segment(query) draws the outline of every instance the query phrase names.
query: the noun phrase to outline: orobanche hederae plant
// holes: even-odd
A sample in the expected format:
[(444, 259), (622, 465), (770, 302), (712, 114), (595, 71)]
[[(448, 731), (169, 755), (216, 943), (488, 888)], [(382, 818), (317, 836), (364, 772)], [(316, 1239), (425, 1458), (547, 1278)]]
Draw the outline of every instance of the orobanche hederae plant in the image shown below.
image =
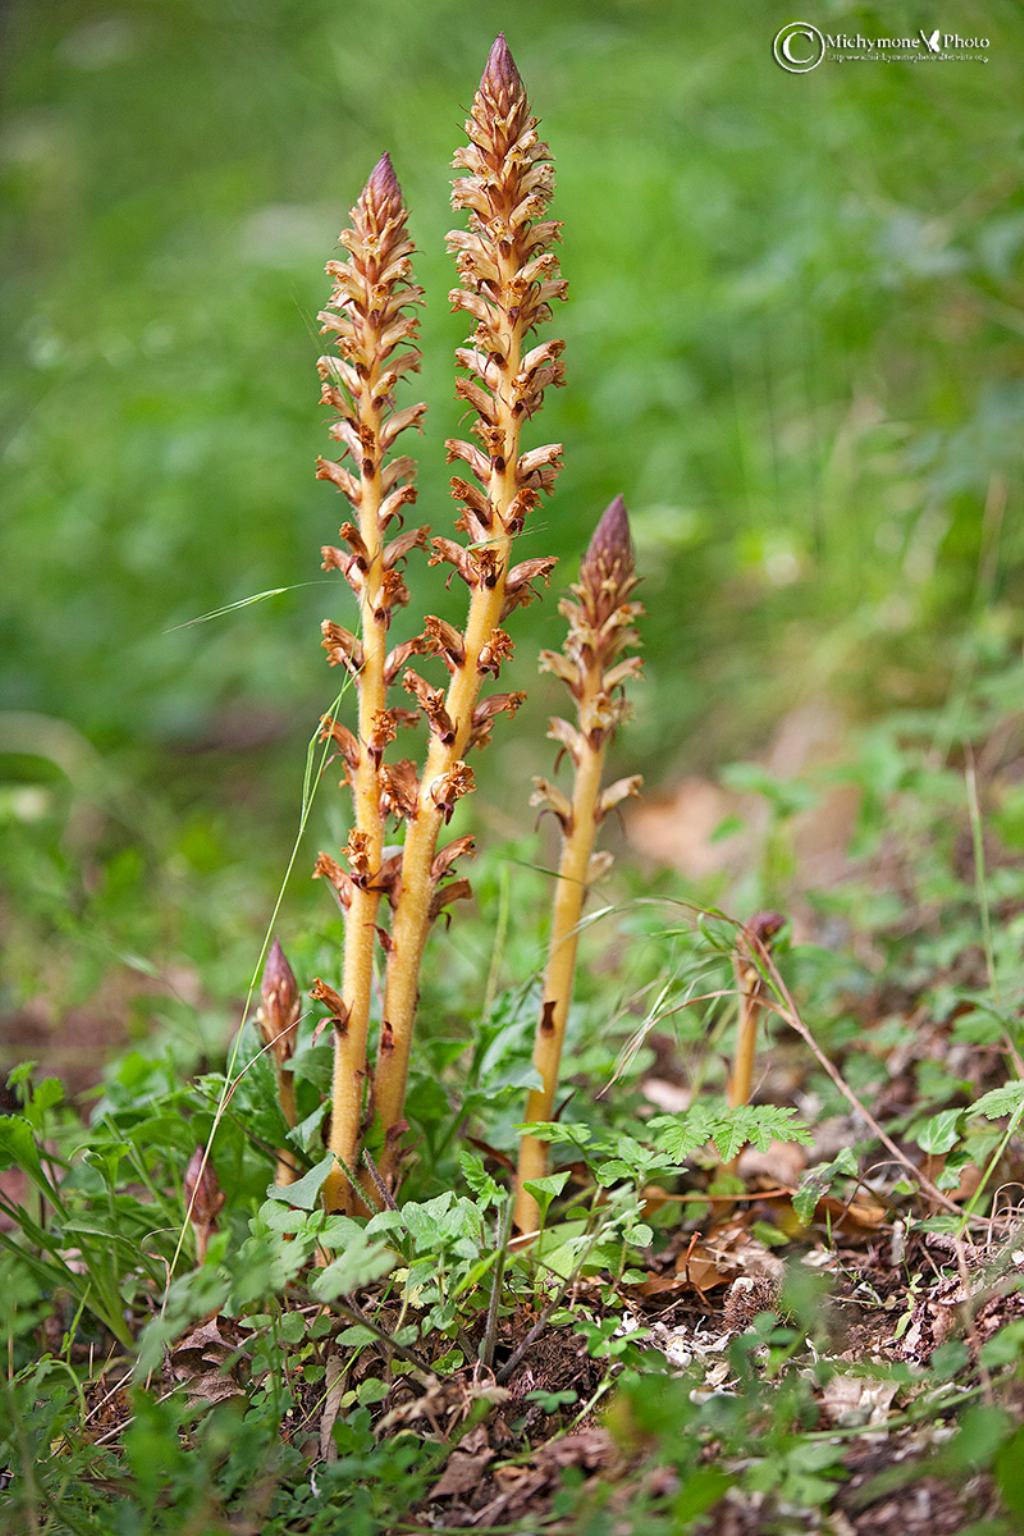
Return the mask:
[[(341, 978), (315, 980), (311, 996), (328, 1007), (335, 1042), (329, 1146), (335, 1158), (323, 1192), (327, 1209), (357, 1211), (389, 1198), (400, 1174), (406, 1088), (424, 954), (433, 921), (471, 888), (462, 870), (474, 840), (446, 833), (457, 803), (475, 788), (471, 754), (488, 741), (499, 715), (514, 716), (525, 695), (500, 689), (500, 674), (514, 646), (506, 626), (548, 580), (556, 560), (543, 554), (517, 561), (515, 540), (556, 481), (563, 446), (536, 441), (535, 422), (549, 387), (563, 385), (562, 341), (545, 336), (554, 303), (566, 297), (555, 250), (560, 224), (547, 215), (554, 182), (552, 161), (503, 35), (492, 48), (466, 124), (468, 142), (456, 151), (452, 203), (465, 222), (447, 236), (460, 282), (449, 297), (473, 327), (457, 358), (456, 394), (474, 416), (469, 436), (445, 443), (458, 515), (440, 534), (405, 521), (416, 496), (416, 461), (404, 450), (427, 407), (401, 397), (420, 364), (414, 253), (401, 188), (387, 154), (375, 166), (339, 239), (345, 256), (327, 264), (334, 288), (319, 321), (335, 350), (318, 361), (323, 403), (334, 413), (330, 431), (341, 451), (318, 460), (318, 476), (336, 486), (352, 510), (322, 561), (350, 587), (356, 615), (347, 625), (328, 618), (321, 627), (327, 659), (351, 680), (321, 732), (352, 794), (352, 824), (340, 858), (323, 851), (314, 868), (335, 896), (345, 927)], [(601, 791), (604, 749), (622, 713), (621, 688), (639, 663), (619, 656), (631, 641), (633, 564), (626, 509), (619, 497), (604, 515), (583, 564), (564, 654), (543, 659), (574, 694), (578, 722), (553, 722), (553, 734), (571, 758), (577, 784), (571, 801), (548, 785), (541, 788), (560, 820), (565, 851), (557, 885), (554, 931), (535, 1059), (544, 1089), (530, 1098), (532, 1119), (550, 1116), (575, 962), (575, 939), (593, 863), (595, 829), (612, 804), (639, 780)], [(468, 591), (463, 628), (430, 614), (403, 634), (399, 616), (410, 599), (402, 568), (414, 556), (453, 572)], [(543, 1173), (543, 1152), (530, 1140), (523, 1152), (523, 1174)], [(419, 760), (402, 744), (422, 721), (427, 745)], [(530, 1224), (529, 1198), (520, 1204), (519, 1225)], [(365, 1145), (372, 1126), (376, 1157)]]

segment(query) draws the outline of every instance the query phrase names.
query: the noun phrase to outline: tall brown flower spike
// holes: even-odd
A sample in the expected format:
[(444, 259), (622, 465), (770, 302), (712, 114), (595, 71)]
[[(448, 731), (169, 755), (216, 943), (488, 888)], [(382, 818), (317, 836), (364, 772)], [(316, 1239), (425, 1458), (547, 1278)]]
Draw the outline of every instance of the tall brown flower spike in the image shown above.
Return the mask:
[[(334, 336), (339, 356), (319, 360), (323, 402), (337, 414), (330, 433), (343, 446), (341, 460), (318, 459), (317, 476), (335, 483), (351, 504), (355, 521), (345, 521), (339, 531), (343, 546), (323, 549), (323, 568), (339, 570), (356, 596), (359, 612), (359, 636), (329, 620), (323, 624), (323, 642), (330, 664), (344, 667), (353, 676), (358, 694), (358, 726), (355, 734), (332, 719), (324, 721), (323, 738), (333, 742), (353, 792), (354, 824), (346, 849), (347, 871), (327, 854), (319, 857), (314, 874), (327, 877), (345, 914), (345, 947), (341, 1003), (334, 1016), (335, 1060), (330, 1146), (349, 1167), (356, 1158), (360, 1134), (379, 902), (386, 879), (381, 805), (384, 750), (409, 712), (387, 708), (387, 690), (407, 656), (424, 647), (421, 641), (408, 642), (388, 653), (388, 632), (395, 609), (408, 600), (400, 569), (409, 550), (423, 545), (428, 529), (419, 528), (386, 540), (391, 523), (401, 528), (403, 507), (415, 500), (415, 462), (403, 455), (390, 455), (401, 433), (419, 424), (426, 408), (422, 403), (395, 409), (395, 389), (402, 377), (418, 368), (417, 322), (407, 311), (423, 297), (412, 281), (406, 208), (389, 158), (385, 153), (374, 168), (339, 240), (349, 256), (326, 265), (335, 285), (327, 308), (319, 317), (323, 332)], [(325, 1197), (330, 1209), (349, 1202), (347, 1179), (339, 1166), (328, 1181)]]
[[(289, 1065), (296, 1043), (296, 1032), (301, 1010), (300, 996), (296, 978), (279, 942), (275, 936), (268, 954), (261, 982), (261, 1000), (257, 1019), (261, 1033), (273, 1059), (277, 1078), (278, 1098), (284, 1120), (289, 1127), (294, 1127), (297, 1117), (293, 1074)], [(289, 1149), (280, 1149), (277, 1154), (276, 1182), (280, 1185), (290, 1184), (300, 1176), (295, 1157)]]
[(448, 235), (462, 285), (451, 294), (452, 307), (465, 311), (474, 322), (473, 334), (455, 356), (468, 375), (458, 380), (456, 393), (476, 412), (472, 441), (447, 442), (448, 462), (462, 462), (472, 478), (454, 477), (451, 490), (463, 508), (455, 526), (468, 536), (465, 545), (441, 537), (433, 541), (432, 563), (449, 562), (469, 589), (469, 612), (464, 632), (433, 618), (427, 621), (428, 640), (450, 674), (444, 693), (407, 671), (404, 682), (426, 718), (430, 733), (428, 757), (407, 811), (408, 823), (392, 928), (380, 1046), (372, 1098), (386, 1135), (380, 1166), (385, 1177), (394, 1176), (422, 956), (430, 922), (443, 900), (466, 892), (466, 884), (438, 889), (452, 864), (447, 850), (437, 853), (438, 836), (459, 798), (474, 787), (464, 754), (488, 736), (495, 714), (517, 708), (520, 695), (498, 695), (478, 702), (483, 678), (497, 675), (512, 646), (501, 624), (513, 609), (531, 600), (533, 582), (549, 574), (554, 559), (542, 558), (512, 565), (512, 543), (542, 494), (552, 489), (563, 451), (558, 444), (523, 450), (519, 439), (524, 423), (540, 408), (547, 386), (562, 384), (561, 341), (526, 347), (529, 334), (551, 317), (550, 303), (566, 293), (551, 247), (559, 225), (545, 216), (554, 186), (548, 147), (539, 139), (524, 85), (502, 35), (492, 47), (466, 126), (469, 143), (456, 153), (453, 206), (468, 213), (468, 228)]
[[(575, 781), (571, 799), (546, 781), (538, 778), (533, 802), (554, 813), (561, 827), (562, 849), (554, 898), (551, 937), (533, 1059), (543, 1085), (529, 1094), (525, 1117), (528, 1122), (549, 1121), (553, 1114), (561, 1054), (572, 995), (579, 928), (589, 883), (610, 865), (610, 855), (593, 854), (599, 824), (619, 803), (640, 790), (639, 776), (621, 779), (602, 790), (602, 777), (608, 745), (625, 712), (624, 684), (641, 669), (641, 658), (621, 654), (638, 641), (633, 624), (641, 609), (630, 598), (637, 581), (627, 511), (621, 495), (604, 511), (582, 563), (579, 580), (559, 609), (568, 620), (568, 633), (562, 653), (542, 651), (541, 666), (563, 680), (575, 703), (575, 723), (560, 718), (552, 720), (548, 734), (571, 759)], [(535, 1230), (539, 1209), (525, 1184), (544, 1175), (547, 1165), (545, 1144), (526, 1133), (520, 1142), (515, 1219), (520, 1232)]]

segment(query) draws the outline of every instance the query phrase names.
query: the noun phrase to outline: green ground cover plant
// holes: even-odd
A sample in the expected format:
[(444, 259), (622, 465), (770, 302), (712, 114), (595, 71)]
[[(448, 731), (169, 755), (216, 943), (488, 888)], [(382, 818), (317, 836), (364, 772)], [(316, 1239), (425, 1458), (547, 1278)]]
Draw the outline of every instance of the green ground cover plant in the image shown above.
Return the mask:
[[(532, 1182), (540, 1236), (524, 1244), (512, 1236), (510, 1185), (543, 976), (542, 928), (505, 931), (485, 1009), (479, 972), (448, 943), (445, 983), (425, 991), (407, 1101), (412, 1156), (396, 1199), (381, 1185), (367, 1216), (326, 1211), (322, 1194), (333, 1163), (322, 1138), (333, 1054), (306, 1009), (291, 1056), (297, 1123), (282, 1114), (273, 1055), (254, 1019), (228, 1074), (185, 1055), (173, 1029), (109, 1064), (86, 1113), (29, 1064), (11, 1076), (18, 1107), (2, 1123), (4, 1162), (21, 1180), (3, 1193), (6, 1511), (13, 1529), (277, 1531), (434, 1529), (640, 1531), (789, 1530), (844, 1520), (867, 1531), (922, 1497), (959, 1528), (1011, 1533), (1019, 1516), (1018, 1411), (1024, 1339), (1019, 1268), (1020, 1034), (1022, 875), (1014, 761), (1004, 713), (1016, 657), (977, 678), (971, 700), (974, 763), (992, 742), (983, 792), (984, 861), (972, 836), (974, 796), (960, 750), (935, 758), (949, 708), (873, 728), (843, 775), (861, 787), (852, 873), (841, 889), (802, 893), (817, 915), (810, 934), (764, 950), (760, 1036), (752, 1102), (729, 1107), (730, 1066), (742, 1012), (733, 959), (751, 944), (724, 915), (633, 884), (625, 870), (580, 935), (584, 962), (561, 1067), (568, 1100), (558, 1119), (529, 1127), (548, 1149), (552, 1170)], [(550, 878), (523, 863), (508, 899), (540, 908)], [(477, 886), (499, 885), (509, 849), (482, 851)], [(473, 939), (490, 944), (484, 900), (462, 918)], [(282, 1146), (296, 1165), (294, 1183), (274, 1176)], [(211, 1150), (198, 1194), (196, 1151)]]

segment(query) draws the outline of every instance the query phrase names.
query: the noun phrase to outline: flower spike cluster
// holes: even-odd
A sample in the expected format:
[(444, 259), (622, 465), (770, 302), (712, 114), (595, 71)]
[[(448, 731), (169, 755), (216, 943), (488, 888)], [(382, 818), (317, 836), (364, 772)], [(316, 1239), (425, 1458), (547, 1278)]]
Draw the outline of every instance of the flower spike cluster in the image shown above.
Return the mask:
[[(559, 608), (568, 621), (568, 634), (562, 652), (542, 651), (541, 666), (564, 682), (575, 704), (575, 720), (552, 719), (548, 734), (572, 762), (574, 783), (571, 798), (546, 780), (538, 779), (532, 802), (555, 815), (560, 825), (562, 844), (542, 1002), (532, 1059), (543, 1085), (529, 1094), (525, 1118), (530, 1123), (549, 1121), (553, 1116), (559, 1067), (572, 994), (579, 928), (589, 884), (610, 867), (611, 855), (593, 853), (599, 825), (623, 800), (638, 793), (642, 780), (634, 775), (601, 787), (607, 747), (627, 710), (623, 687), (642, 667), (641, 657), (622, 654), (639, 643), (634, 624), (642, 609), (631, 597), (637, 582), (627, 509), (621, 495), (603, 513), (581, 564), (579, 579)], [(525, 1184), (546, 1174), (546, 1144), (526, 1133), (520, 1142), (515, 1219), (520, 1232), (535, 1230), (538, 1214), (536, 1203)]]
[(384, 1177), (394, 1177), (423, 951), (430, 923), (443, 903), (469, 891), (465, 880), (441, 889), (452, 863), (452, 848), (437, 852), (438, 834), (460, 798), (474, 788), (465, 753), (488, 739), (497, 714), (514, 712), (523, 697), (513, 692), (480, 697), (485, 679), (496, 678), (513, 648), (503, 622), (535, 595), (534, 583), (547, 578), (555, 562), (547, 556), (513, 564), (512, 543), (542, 495), (552, 490), (563, 452), (559, 444), (523, 448), (522, 427), (539, 410), (547, 387), (562, 384), (561, 341), (529, 345), (533, 332), (550, 318), (552, 301), (565, 296), (552, 247), (559, 225), (546, 216), (554, 182), (549, 150), (539, 138), (523, 83), (502, 35), (490, 53), (466, 126), (468, 143), (456, 153), (453, 206), (466, 212), (468, 227), (449, 234), (461, 284), (450, 295), (453, 308), (469, 314), (474, 329), (456, 359), (467, 373), (457, 381), (457, 392), (475, 414), (471, 440), (452, 439), (446, 445), (449, 462), (466, 466), (451, 482), (465, 544), (441, 537), (432, 540), (431, 564), (448, 563), (469, 589), (469, 612), (463, 631), (433, 616), (426, 620), (426, 645), (444, 663), (448, 686), (438, 689), (410, 669), (402, 681), (427, 722), (430, 750), (418, 780), (403, 764), (401, 782), (388, 781), (387, 800), (402, 807), (407, 830), (394, 904), (379, 1054), (373, 1082), (373, 1106), (386, 1134), (379, 1166)]
[[(333, 483), (349, 501), (353, 516), (340, 525), (341, 546), (322, 549), (323, 568), (340, 572), (359, 603), (359, 634), (327, 619), (321, 628), (328, 663), (344, 668), (354, 680), (358, 695), (358, 727), (355, 733), (332, 718), (322, 721), (322, 737), (335, 748), (353, 793), (354, 824), (345, 849), (346, 868), (328, 854), (319, 855), (314, 873), (328, 881), (346, 917), (343, 988), (334, 1009), (335, 1063), (331, 1148), (349, 1166), (356, 1158), (361, 1129), (379, 902), (396, 869), (385, 860), (381, 804), (385, 794), (384, 753), (400, 727), (415, 718), (407, 710), (388, 707), (388, 692), (408, 658), (427, 644), (421, 638), (389, 648), (389, 631), (395, 611), (409, 600), (401, 569), (408, 554), (426, 543), (427, 527), (402, 531), (403, 510), (416, 499), (414, 460), (393, 450), (402, 433), (422, 422), (424, 403), (396, 408), (395, 391), (403, 377), (418, 369), (417, 320), (409, 310), (422, 300), (422, 290), (413, 283), (406, 208), (389, 158), (385, 153), (374, 168), (339, 240), (348, 257), (326, 265), (334, 287), (327, 307), (319, 316), (323, 333), (334, 337), (338, 355), (320, 358), (321, 399), (336, 415), (329, 432), (343, 450), (339, 459), (319, 458), (317, 476)], [(348, 1183), (339, 1166), (329, 1181), (326, 1198), (331, 1207), (348, 1204)]]
[[(421, 423), (424, 405), (395, 406), (395, 387), (420, 364), (412, 309), (423, 296), (412, 280), (405, 206), (387, 155), (376, 165), (341, 237), (348, 258), (328, 264), (335, 289), (320, 324), (336, 341), (338, 356), (320, 359), (322, 399), (336, 413), (331, 433), (342, 448), (339, 458), (318, 460), (318, 476), (337, 486), (353, 508), (340, 530), (340, 544), (323, 549), (323, 568), (338, 571), (355, 593), (360, 623), (349, 628), (331, 619), (322, 625), (326, 658), (352, 679), (359, 699), (356, 729), (331, 716), (322, 721), (322, 733), (352, 789), (355, 818), (341, 858), (321, 852), (313, 872), (332, 892), (345, 921), (344, 971), (340, 991), (320, 979), (311, 994), (328, 1007), (336, 1046), (330, 1145), (337, 1163), (324, 1189), (327, 1208), (354, 1208), (360, 1197), (350, 1186), (367, 1120), (375, 1114), (385, 1133), (378, 1174), (394, 1180), (422, 955), (431, 923), (470, 888), (456, 864), (474, 851), (470, 837), (440, 840), (460, 801), (475, 788), (467, 754), (488, 741), (499, 715), (514, 715), (524, 695), (487, 689), (513, 652), (505, 621), (534, 598), (556, 562), (548, 556), (513, 562), (512, 543), (543, 495), (552, 490), (561, 458), (561, 445), (525, 446), (520, 436), (550, 387), (562, 384), (561, 342), (533, 338), (565, 290), (553, 251), (559, 225), (547, 217), (554, 175), (521, 79), (502, 36), (492, 48), (467, 124), (468, 143), (456, 155), (453, 201), (468, 225), (448, 236), (461, 280), (451, 302), (472, 320), (472, 333), (456, 357), (463, 371), (456, 392), (476, 416), (469, 438), (446, 443), (448, 461), (460, 467), (451, 483), (463, 541), (438, 536), (429, 543), (429, 565), (447, 565), (469, 590), (465, 628), (428, 614), (421, 634), (394, 643), (389, 633), (395, 613), (409, 599), (401, 569), (411, 551), (427, 547), (427, 528), (403, 529), (403, 511), (415, 498), (413, 461), (394, 447), (403, 432)], [(367, 1055), (377, 943), (387, 955), (377, 1061), (367, 1097)], [(424, 722), (428, 745), (423, 765), (389, 752), (401, 726)], [(382, 829), (388, 816), (405, 825), (404, 845), (386, 848)], [(383, 927), (382, 896), (391, 904), (390, 927)], [(428, 676), (410, 663), (428, 657)]]

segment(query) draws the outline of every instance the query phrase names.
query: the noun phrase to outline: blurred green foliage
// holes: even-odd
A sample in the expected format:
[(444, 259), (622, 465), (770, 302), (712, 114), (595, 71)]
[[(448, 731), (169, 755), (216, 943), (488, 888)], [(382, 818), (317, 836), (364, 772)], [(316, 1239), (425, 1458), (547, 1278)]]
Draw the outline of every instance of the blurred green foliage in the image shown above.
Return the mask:
[[(314, 371), (324, 263), (349, 205), (382, 147), (391, 151), (407, 195), (427, 294), (420, 514), (441, 532), (451, 525), (441, 442), (457, 427), (451, 356), (465, 323), (447, 310), (448, 161), (492, 35), (505, 26), (556, 155), (570, 301), (555, 320), (567, 343), (569, 387), (552, 398), (536, 431), (567, 445), (560, 491), (526, 531), (523, 554), (557, 551), (567, 581), (598, 511), (620, 489), (634, 510), (644, 581), (648, 678), (623, 752), (651, 775), (674, 761), (706, 769), (755, 752), (777, 716), (795, 700), (829, 691), (851, 716), (942, 696), (967, 628), (1004, 642), (1018, 635), (1024, 548), (1017, 477), (1024, 438), (1021, 122), (1013, 113), (1024, 21), (1014, 0), (961, 0), (951, 23), (992, 37), (989, 64), (830, 66), (789, 77), (771, 62), (771, 36), (787, 15), (729, 0), (704, 9), (675, 0), (521, 0), (521, 4), (347, 0), (13, 0), (5, 9), (0, 184), (7, 213), (1, 296), (9, 343), (0, 364), (4, 494), (3, 730), (14, 821), (58, 818), (64, 873), (46, 870), (32, 844), (17, 901), (67, 906), (62, 879), (90, 852), (98, 866), (80, 879), (78, 914), (113, 880), (135, 885), (137, 911), (175, 896), (207, 932), (208, 915), (175, 882), (187, 876), (218, 915), (268, 909), (269, 868), (282, 869), (308, 731), (334, 691), (318, 651), (318, 619), (349, 612), (347, 588), (319, 572), (319, 545), (333, 537), (343, 507), (311, 469), (326, 440)], [(529, 710), (480, 765), (520, 827), (530, 772), (549, 766), (542, 729), (553, 695), (535, 676), (536, 649), (560, 635), (554, 598), (516, 617), (517, 655), (508, 684), (532, 689)], [(917, 32), (918, 7), (816, 0), (813, 19), (831, 28)], [(119, 872), (80, 814), (101, 798), (114, 849), (147, 848)], [(460, 598), (413, 560), (414, 601), (449, 612)], [(290, 590), (200, 625), (189, 620), (275, 587)], [(342, 832), (345, 808), (331, 793), (327, 837)]]
[[(252, 705), (306, 714), (327, 688), (316, 654), (315, 620), (349, 601), (338, 580), (194, 629), (168, 630), (211, 609), (270, 587), (321, 582), (317, 555), (341, 508), (310, 470), (325, 441), (314, 378), (315, 312), (327, 293), (321, 265), (378, 150), (390, 147), (407, 193), (428, 299), (424, 331), (430, 420), (423, 450), (421, 513), (442, 530), (452, 517), (440, 445), (459, 419), (449, 376), (465, 320), (447, 313), (448, 161), (491, 35), (505, 24), (557, 158), (571, 301), (556, 319), (568, 342), (569, 388), (551, 401), (542, 429), (568, 447), (560, 492), (529, 533), (530, 550), (554, 547), (570, 568), (596, 512), (621, 488), (635, 509), (644, 553), (654, 693), (672, 690), (673, 718), (647, 721), (648, 742), (674, 747), (707, 709), (713, 682), (743, 674), (765, 677), (799, 644), (806, 672), (844, 666), (864, 643), (885, 659), (880, 689), (906, 688), (896, 669), (934, 664), (935, 627), (971, 601), (991, 479), (1019, 465), (1024, 417), (1020, 259), (1024, 222), (1010, 110), (1024, 24), (1010, 0), (958, 5), (956, 27), (993, 36), (989, 65), (829, 67), (788, 78), (769, 57), (774, 16), (730, 0), (711, 9), (648, 0), (520, 5), (302, 0), (156, 0), (23, 4), (9, 6), (2, 184), (11, 219), (3, 283), (11, 346), (3, 368), (9, 571), (17, 593), (6, 635), (9, 701), (69, 719), (100, 743), (203, 733), (217, 712)], [(831, 26), (917, 30), (915, 7), (816, 4)], [(522, 678), (530, 679), (537, 632), (557, 626), (552, 605), (519, 628)], [(1003, 547), (1000, 572), (1020, 560), (1018, 535)], [(801, 649), (810, 637), (828, 639), (815, 659)], [(437, 604), (437, 572), (417, 582)]]

